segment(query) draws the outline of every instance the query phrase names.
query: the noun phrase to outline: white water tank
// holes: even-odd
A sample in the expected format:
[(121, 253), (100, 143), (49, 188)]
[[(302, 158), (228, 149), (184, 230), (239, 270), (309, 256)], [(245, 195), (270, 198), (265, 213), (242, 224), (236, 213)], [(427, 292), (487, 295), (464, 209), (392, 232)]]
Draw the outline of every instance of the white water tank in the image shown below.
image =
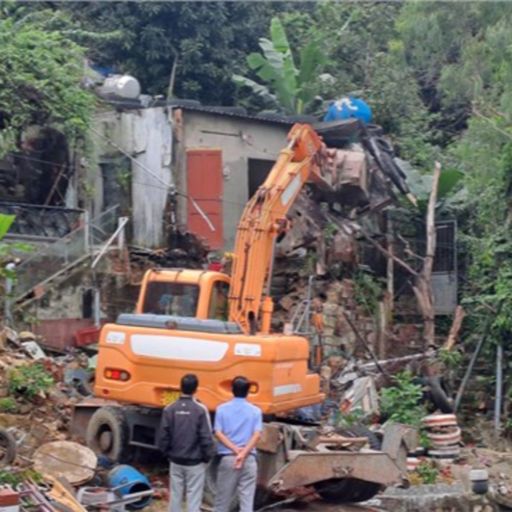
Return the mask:
[(103, 84), (100, 88), (100, 94), (107, 96), (113, 96), (128, 99), (136, 99), (139, 97), (141, 90), (140, 85), (137, 79), (129, 75), (113, 75), (106, 78)]

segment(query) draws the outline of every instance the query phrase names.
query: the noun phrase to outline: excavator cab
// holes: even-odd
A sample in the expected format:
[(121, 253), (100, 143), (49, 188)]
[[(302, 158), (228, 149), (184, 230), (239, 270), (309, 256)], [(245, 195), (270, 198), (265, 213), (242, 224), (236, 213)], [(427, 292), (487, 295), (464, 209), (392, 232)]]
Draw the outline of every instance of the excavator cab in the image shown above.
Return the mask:
[(146, 272), (135, 312), (140, 314), (170, 315), (179, 317), (228, 321), (228, 305), (229, 277), (219, 272), (198, 270), (168, 269), (164, 270), (154, 269)]

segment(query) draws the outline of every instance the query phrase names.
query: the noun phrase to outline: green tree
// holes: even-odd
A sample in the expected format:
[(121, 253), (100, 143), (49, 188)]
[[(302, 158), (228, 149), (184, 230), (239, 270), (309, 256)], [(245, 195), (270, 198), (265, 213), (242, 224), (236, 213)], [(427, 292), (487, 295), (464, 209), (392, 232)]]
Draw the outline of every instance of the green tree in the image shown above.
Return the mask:
[(422, 101), (421, 90), (412, 69), (407, 62), (405, 50), (397, 25), (402, 8), (402, 4), (379, 2), (351, 3), (323, 2), (317, 4), (312, 11), (284, 12), (283, 20), (292, 48), (303, 41), (316, 40), (327, 56), (324, 69), (325, 75), (320, 74), (312, 79), (313, 86), (317, 94), (325, 98), (334, 99), (350, 94), (362, 97), (371, 105), (374, 115), (374, 121), (382, 126), (387, 134), (391, 136), (400, 156), (430, 170), (434, 149), (432, 145), (435, 134), (431, 129), (433, 117)]
[[(512, 223), (512, 67), (511, 63), (512, 31), (512, 9), (509, 4), (487, 3), (475, 3), (460, 5), (432, 4), (429, 11), (418, 4), (404, 9), (403, 16), (413, 16), (405, 21), (404, 29), (409, 26), (410, 34), (403, 33), (409, 64), (414, 68), (416, 76), (427, 84), (432, 107), (439, 110), (439, 130), (443, 134), (445, 147), (443, 155), (446, 164), (463, 172), (464, 193), (453, 212), (458, 220), (461, 256), (465, 269), (462, 285), (463, 302), (470, 313), (465, 325), (469, 333), (482, 333), (490, 322), (490, 339), (484, 350), (489, 367), (493, 367), (494, 353), (493, 342), (503, 344), (507, 361), (512, 353), (509, 341), (512, 330), (512, 238), (510, 234)], [(432, 53), (427, 55), (431, 37), (436, 41), (432, 45)], [(414, 20), (423, 25), (413, 28)]]
[(257, 37), (265, 30), (273, 13), (286, 7), (269, 3), (249, 2), (74, 2), (60, 5), (83, 30), (120, 33), (121, 37), (114, 41), (98, 41), (91, 44), (89, 54), (97, 63), (112, 66), (121, 72), (132, 74), (140, 81), (144, 92), (156, 95), (167, 95), (172, 71), (175, 68), (175, 78), (172, 93), (173, 97), (199, 100), (205, 104), (233, 105), (237, 100), (236, 87), (231, 79), (232, 73), (246, 73), (245, 56), (257, 48)]
[[(454, 3), (440, 2), (411, 2), (405, 3), (396, 24), (400, 40), (404, 46), (406, 59), (413, 72), (420, 89), (423, 100), (430, 111), (437, 113), (436, 127), (439, 142), (443, 145), (447, 145), (466, 129), (468, 117), (471, 113), (471, 97), (479, 93), (482, 84), (479, 80), (488, 78), (490, 69), (495, 65), (490, 63), (502, 52), (503, 48), (498, 40), (490, 41), (488, 31), (493, 31), (501, 25), (510, 26), (509, 22), (512, 9), (510, 4), (498, 2), (458, 2)], [(492, 48), (486, 47), (490, 42)]]
[(93, 96), (80, 85), (83, 73), (84, 48), (74, 42), (59, 29), (49, 27), (48, 20), (52, 18), (47, 12), (31, 13), (8, 6), (0, 11), (0, 45), (2, 49), (0, 53), (0, 154), (12, 149), (18, 144), (23, 130), (30, 125), (43, 125), (55, 127), (67, 135), (69, 139), (85, 137), (94, 104)]

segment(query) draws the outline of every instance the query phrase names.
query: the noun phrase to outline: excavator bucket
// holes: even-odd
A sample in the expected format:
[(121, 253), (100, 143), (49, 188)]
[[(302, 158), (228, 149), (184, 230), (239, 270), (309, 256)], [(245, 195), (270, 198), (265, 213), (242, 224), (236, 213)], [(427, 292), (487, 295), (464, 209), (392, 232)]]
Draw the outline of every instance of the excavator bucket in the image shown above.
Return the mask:
[(327, 147), (321, 152), (320, 167), (321, 174), (330, 184), (331, 190), (322, 189), (319, 199), (352, 207), (374, 206), (395, 199), (391, 184), (415, 205), (417, 201), (410, 191), (406, 181), (406, 176), (394, 154), (391, 144), (383, 136), (382, 129), (374, 125), (365, 125), (362, 121), (355, 119), (317, 123), (313, 127), (322, 138)]
[[(363, 501), (371, 498), (384, 487), (399, 483), (406, 477), (406, 454), (417, 446), (417, 432), (409, 427), (397, 424), (389, 425), (385, 431), (381, 449), (361, 448), (355, 452), (355, 445), (368, 441), (365, 437), (359, 438), (349, 438), (333, 435), (316, 437), (321, 441), (317, 443), (312, 440), (315, 436), (300, 427), (288, 427), (270, 423), (266, 428), (259, 447), (261, 453), (262, 477), (266, 473), (269, 477), (268, 481), (259, 483), (277, 494), (306, 486), (312, 486), (321, 497), (328, 501), (341, 503)], [(281, 444), (291, 439), (288, 443), (292, 448), (285, 451), (285, 457), (280, 458)], [(298, 439), (307, 440), (302, 447)], [(283, 464), (275, 464), (275, 460), (284, 460)]]

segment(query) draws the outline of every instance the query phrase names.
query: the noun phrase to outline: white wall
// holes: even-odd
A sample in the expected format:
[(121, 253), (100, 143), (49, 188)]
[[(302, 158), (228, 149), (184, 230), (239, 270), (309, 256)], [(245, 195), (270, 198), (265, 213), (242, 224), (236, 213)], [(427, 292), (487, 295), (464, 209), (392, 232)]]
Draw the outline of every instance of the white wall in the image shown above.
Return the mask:
[[(107, 142), (111, 140), (135, 159), (137, 163), (132, 162), (132, 212), (133, 244), (147, 247), (157, 247), (165, 245), (163, 219), (167, 196), (167, 191), (163, 183), (174, 183), (171, 161), (173, 146), (173, 113), (162, 107), (117, 112), (110, 110), (96, 115), (95, 129), (100, 135), (95, 134), (96, 159), (117, 155), (120, 151)], [(244, 207), (248, 199), (248, 159), (275, 160), (286, 143), (286, 136), (290, 127), (286, 124), (183, 109), (182, 130), (177, 128), (180, 154), (172, 164), (178, 191), (186, 194), (186, 149), (213, 148), (222, 150), (224, 180), (223, 211), (224, 246), (228, 249), (233, 247), (238, 223)], [(90, 213), (94, 216), (112, 205), (103, 205), (102, 178), (98, 168), (89, 170), (89, 179), (94, 191)], [(180, 200), (178, 222), (186, 227), (187, 211), (186, 201)], [(160, 178), (155, 178), (146, 169)]]
[[(120, 151), (110, 144), (109, 140), (115, 143), (133, 158), (131, 166), (132, 176), (132, 210), (133, 244), (147, 247), (158, 247), (164, 245), (163, 218), (167, 195), (165, 184), (172, 184), (171, 162), (172, 142), (172, 126), (165, 107), (117, 112), (110, 111), (96, 115), (96, 129), (104, 137), (96, 136), (98, 157), (119, 154)], [(93, 209), (93, 214), (97, 214), (98, 210), (105, 209), (111, 205), (102, 205), (102, 190), (100, 173), (98, 171), (95, 180), (95, 195)]]

